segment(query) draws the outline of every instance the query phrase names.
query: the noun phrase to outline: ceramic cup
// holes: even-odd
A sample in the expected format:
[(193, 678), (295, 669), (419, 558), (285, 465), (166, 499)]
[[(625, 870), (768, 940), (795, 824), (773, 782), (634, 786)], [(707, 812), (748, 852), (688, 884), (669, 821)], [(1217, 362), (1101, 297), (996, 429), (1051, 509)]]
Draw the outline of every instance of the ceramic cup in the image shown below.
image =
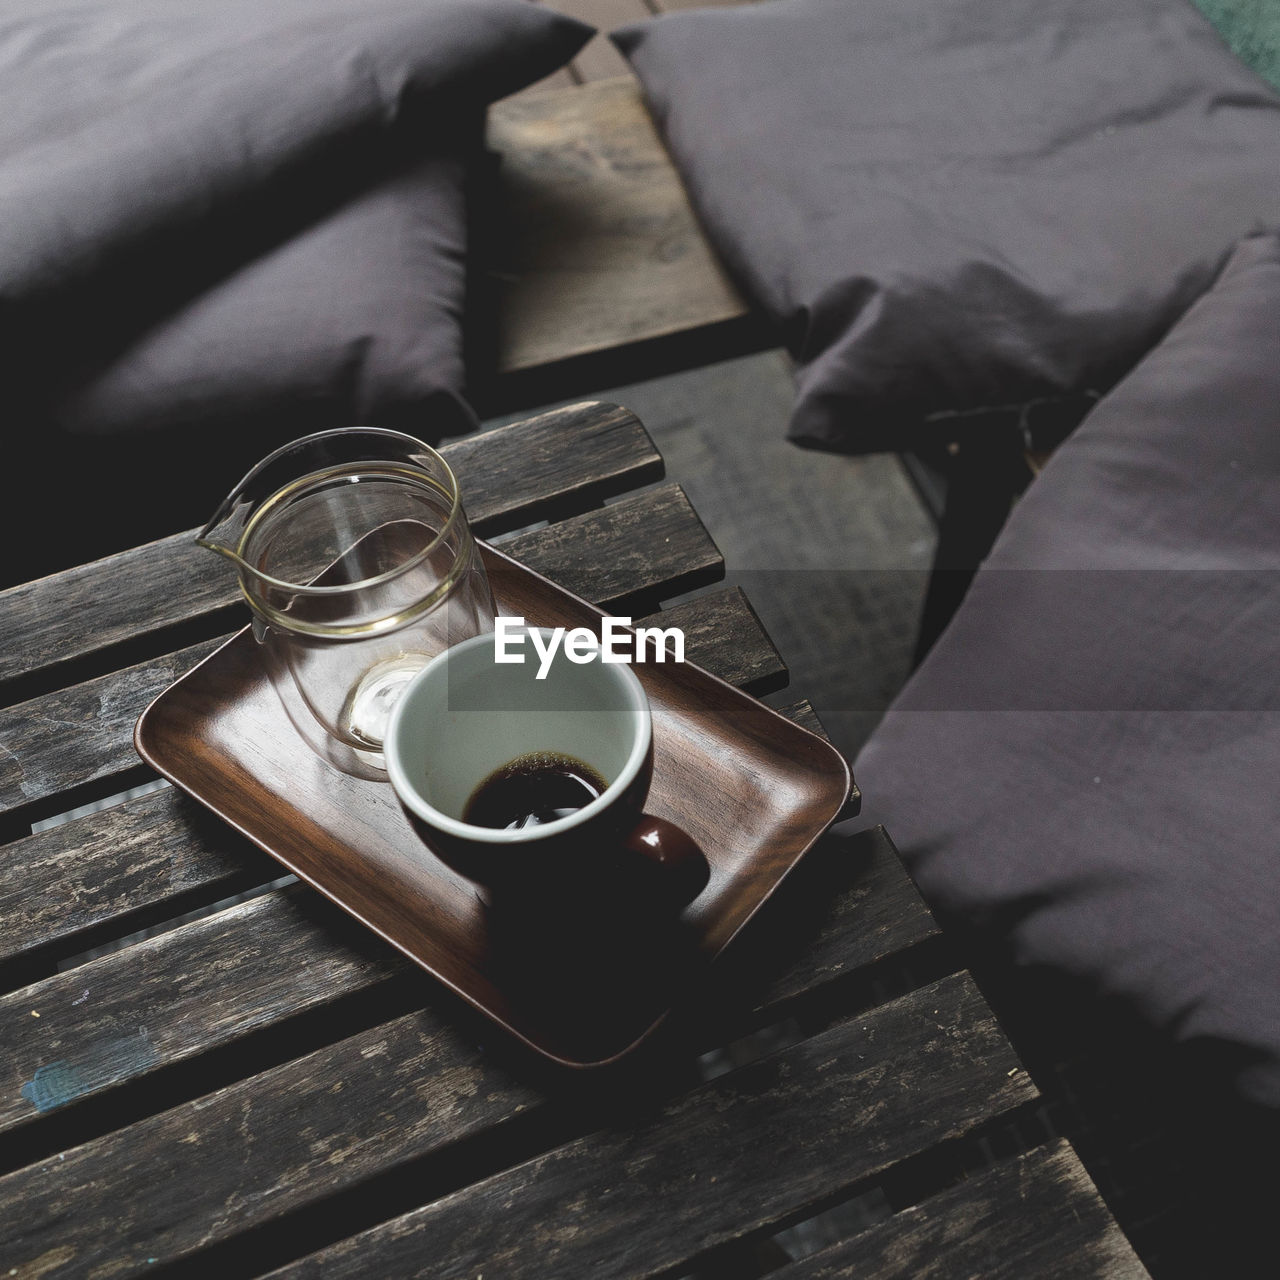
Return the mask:
[[(694, 899), (710, 878), (705, 858), (689, 837), (672, 824), (642, 812), (653, 769), (652, 720), (642, 683), (628, 664), (605, 662), (599, 653), (586, 662), (572, 661), (561, 649), (546, 669), (532, 656), (525, 662), (498, 662), (491, 634), (462, 641), (435, 658), (407, 684), (391, 717), (384, 747), (389, 780), (420, 836), (445, 863), (493, 895), (524, 895), (578, 902), (635, 891), (680, 906)], [(513, 762), (533, 756), (566, 758), (588, 765), (605, 785), (598, 796), (566, 816), (520, 829), (501, 829), (463, 820), (469, 803), (481, 785)]]

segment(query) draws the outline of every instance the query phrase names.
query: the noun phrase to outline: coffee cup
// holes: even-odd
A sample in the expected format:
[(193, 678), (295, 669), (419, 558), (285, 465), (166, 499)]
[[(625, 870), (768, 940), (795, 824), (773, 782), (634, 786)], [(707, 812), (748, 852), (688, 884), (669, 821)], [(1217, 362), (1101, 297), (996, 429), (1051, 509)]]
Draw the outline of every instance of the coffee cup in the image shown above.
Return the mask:
[[(627, 663), (608, 659), (601, 648), (589, 655), (558, 650), (550, 662), (502, 660), (492, 634), (463, 640), (436, 657), (407, 683), (392, 714), (384, 746), (389, 781), (421, 839), (446, 865), (484, 889), (490, 898), (587, 904), (604, 896), (680, 907), (695, 899), (709, 880), (709, 868), (699, 847), (676, 825), (643, 812), (653, 770), (652, 716), (642, 683)], [(552, 632), (531, 627), (549, 643)]]

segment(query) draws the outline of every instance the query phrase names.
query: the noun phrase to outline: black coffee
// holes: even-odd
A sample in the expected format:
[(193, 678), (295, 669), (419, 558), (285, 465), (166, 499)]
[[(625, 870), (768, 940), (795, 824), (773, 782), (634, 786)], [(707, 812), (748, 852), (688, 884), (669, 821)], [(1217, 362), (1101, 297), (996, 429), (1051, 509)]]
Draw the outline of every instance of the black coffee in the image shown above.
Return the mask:
[(461, 820), (472, 825), (502, 830), (519, 830), (550, 823), (569, 816), (584, 807), (603, 793), (608, 785), (591, 766), (570, 757), (554, 753), (537, 752), (524, 755), (496, 770), (477, 787), (464, 808)]

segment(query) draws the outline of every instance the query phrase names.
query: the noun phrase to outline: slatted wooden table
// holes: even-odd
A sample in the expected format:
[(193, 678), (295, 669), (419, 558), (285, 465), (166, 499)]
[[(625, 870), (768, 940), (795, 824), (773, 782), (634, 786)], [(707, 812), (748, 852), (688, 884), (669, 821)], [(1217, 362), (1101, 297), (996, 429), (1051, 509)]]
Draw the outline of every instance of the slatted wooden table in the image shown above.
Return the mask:
[[(0, 815), (0, 1277), (221, 1276), (513, 1277), (776, 1276), (1144, 1276), (1069, 1146), (1029, 1139), (1038, 1094), (969, 976), (957, 968), (882, 830), (830, 834), (815, 848), (657, 1037), (615, 1069), (582, 1074), (541, 1062), (303, 884), (279, 884), (280, 866), (177, 790), (165, 786), (48, 827), (44, 821), (146, 782), (130, 734), (147, 702), (245, 621), (223, 565), (180, 535), (0, 594)], [(487, 432), (448, 447), (478, 532), (565, 586), (617, 612), (646, 613), (677, 593), (701, 592), (677, 606), (694, 660), (752, 692), (782, 688), (786, 669), (741, 593), (715, 588), (723, 561), (639, 422), (616, 406), (586, 404)], [(797, 1225), (851, 1198), (881, 1206), (865, 1230), (804, 1257)], [(816, 724), (804, 703), (789, 714)]]

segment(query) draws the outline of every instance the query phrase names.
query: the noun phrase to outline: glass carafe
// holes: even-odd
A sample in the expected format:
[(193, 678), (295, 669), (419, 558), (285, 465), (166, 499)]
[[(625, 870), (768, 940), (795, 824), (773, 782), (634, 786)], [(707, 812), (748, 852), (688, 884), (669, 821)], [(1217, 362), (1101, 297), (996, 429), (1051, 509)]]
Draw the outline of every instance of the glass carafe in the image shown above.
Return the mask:
[(443, 456), (414, 437), (380, 428), (352, 428), (311, 434), (279, 449), (258, 463), (230, 494), (196, 541), (234, 562), (268, 674), (296, 729), (317, 752), (344, 771), (366, 777), (385, 777), (380, 747), (390, 711), (405, 682), (434, 656), (457, 641), (493, 629), (494, 605), (485, 571), (463, 510), (457, 481)]

